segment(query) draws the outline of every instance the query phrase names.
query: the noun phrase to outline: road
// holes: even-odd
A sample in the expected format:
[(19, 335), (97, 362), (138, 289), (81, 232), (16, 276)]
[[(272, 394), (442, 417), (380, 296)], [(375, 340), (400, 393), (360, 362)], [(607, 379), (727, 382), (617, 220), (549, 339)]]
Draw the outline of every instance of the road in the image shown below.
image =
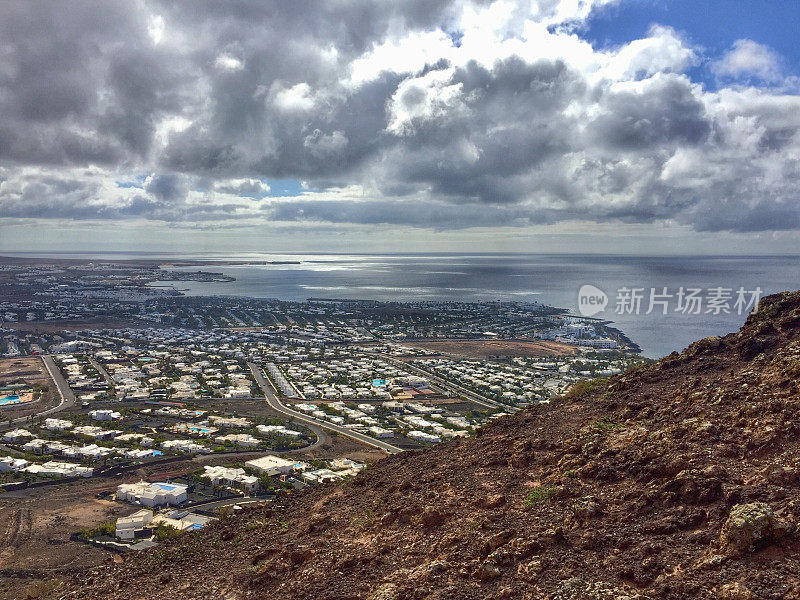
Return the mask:
[(465, 398), (472, 402), (487, 408), (501, 409), (506, 412), (513, 413), (517, 412), (519, 408), (500, 403), (489, 399), (442, 378), (429, 371), (416, 366), (408, 362), (402, 361), (385, 354), (381, 354), (380, 356), (397, 367), (426, 378), (435, 384), (442, 388)]
[(391, 454), (403, 452), (401, 448), (371, 437), (334, 424), (323, 421), (294, 410), (282, 404), (263, 375), (261, 369), (255, 363), (247, 362), (248, 366), (257, 383), (264, 393), (267, 402), (272, 409), (284, 415), (299, 421), (338, 433), (362, 443), (379, 449)]
[(74, 393), (63, 376), (50, 355), (42, 355), (41, 358), (51, 378), (54, 382), (56, 386), (61, 399), (60, 403), (54, 407), (31, 416), (33, 417), (41, 417), (52, 414), (74, 407), (76, 398)]
[[(106, 369), (97, 361), (93, 358), (89, 356), (89, 362), (98, 372), (104, 379), (108, 387), (109, 391), (114, 390), (114, 384), (112, 379)], [(113, 397), (116, 401), (117, 397), (116, 392), (114, 392)]]
[(50, 409), (37, 414), (42, 415), (54, 413), (74, 406), (75, 402), (75, 395), (64, 378), (50, 355), (42, 355), (41, 357), (47, 370), (54, 382), (58, 390), (61, 400), (60, 404)]

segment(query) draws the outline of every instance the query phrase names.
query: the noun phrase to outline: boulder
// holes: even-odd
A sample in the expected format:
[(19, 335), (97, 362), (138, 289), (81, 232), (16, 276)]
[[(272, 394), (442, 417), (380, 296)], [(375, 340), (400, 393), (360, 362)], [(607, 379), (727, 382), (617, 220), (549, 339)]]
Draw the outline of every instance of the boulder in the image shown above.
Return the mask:
[(722, 528), (719, 539), (720, 550), (728, 557), (739, 556), (752, 551), (757, 547), (770, 544), (784, 536), (789, 531), (787, 525), (781, 522), (770, 507), (762, 502), (735, 505), (731, 510), (728, 518)]
[(443, 524), (446, 518), (444, 512), (438, 509), (430, 507), (427, 507), (421, 515), (421, 522), (427, 527), (435, 527)]
[(721, 600), (755, 600), (756, 596), (744, 585), (738, 582), (723, 585), (716, 590), (716, 595), (715, 597)]
[(487, 561), (481, 564), (476, 571), (475, 575), (479, 580), (488, 581), (500, 577), (501, 573), (499, 568), (494, 563)]
[(378, 587), (372, 597), (372, 600), (398, 600), (399, 596), (399, 590), (396, 584), (390, 583), (385, 583)]
[(634, 591), (629, 591), (609, 583), (603, 582), (588, 582), (577, 577), (560, 582), (557, 590), (552, 594), (546, 597), (546, 600), (652, 600), (648, 597), (640, 594)]

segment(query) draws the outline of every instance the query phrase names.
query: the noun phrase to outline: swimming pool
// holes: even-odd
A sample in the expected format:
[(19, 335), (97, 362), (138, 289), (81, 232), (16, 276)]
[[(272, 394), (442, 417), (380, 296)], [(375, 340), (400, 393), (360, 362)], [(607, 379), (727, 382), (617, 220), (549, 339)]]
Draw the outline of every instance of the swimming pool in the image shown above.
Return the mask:
[(194, 426), (189, 428), (190, 431), (203, 434), (213, 433), (216, 430), (197, 426)]
[(11, 395), (1, 398), (0, 399), (0, 407), (4, 406), (8, 406), (18, 404), (25, 402), (20, 396), (15, 395)]

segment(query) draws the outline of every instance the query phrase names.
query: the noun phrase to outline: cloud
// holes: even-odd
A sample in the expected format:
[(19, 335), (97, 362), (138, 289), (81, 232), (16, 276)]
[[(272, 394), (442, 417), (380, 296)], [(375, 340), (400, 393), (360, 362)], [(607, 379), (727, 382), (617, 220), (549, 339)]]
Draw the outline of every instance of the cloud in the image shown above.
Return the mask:
[(226, 53), (222, 53), (216, 57), (214, 63), (217, 68), (226, 71), (238, 71), (244, 68), (242, 61), (233, 55)]
[(672, 28), (656, 25), (650, 28), (648, 37), (630, 42), (609, 57), (608, 63), (603, 70), (604, 75), (616, 80), (634, 78), (638, 76), (649, 76), (661, 72), (682, 72), (689, 66), (697, 63), (697, 54), (695, 50), (688, 46)]
[(157, 199), (162, 201), (171, 202), (184, 201), (189, 191), (188, 181), (186, 176), (179, 174), (152, 174), (145, 179), (143, 189)]
[(240, 179), (223, 180), (215, 182), (214, 187), (215, 191), (236, 196), (254, 198), (262, 198), (270, 193), (270, 186), (266, 183), (258, 179), (250, 178), (242, 178)]
[(755, 77), (768, 82), (776, 82), (782, 79), (780, 60), (777, 54), (768, 47), (748, 39), (741, 39), (736, 41), (731, 49), (719, 60), (712, 65), (712, 69), (717, 75), (735, 78), (742, 78)]
[[(260, 0), (97, 3), (79, 0), (69, 4), (0, 2), (0, 217), (155, 220), (230, 223), (250, 222), (383, 223), (442, 229), (527, 225), (571, 220), (637, 223), (675, 223), (701, 230), (759, 231), (799, 228), (800, 100), (783, 77), (779, 58), (767, 48), (743, 39), (710, 67), (723, 83), (713, 91), (690, 79), (691, 68), (709, 60), (672, 28), (655, 25), (644, 37), (613, 48), (596, 48), (580, 35), (590, 13), (607, 1), (414, 0), (402, 3), (331, 2), (267, 3)], [(267, 180), (304, 182), (300, 196), (275, 201)]]

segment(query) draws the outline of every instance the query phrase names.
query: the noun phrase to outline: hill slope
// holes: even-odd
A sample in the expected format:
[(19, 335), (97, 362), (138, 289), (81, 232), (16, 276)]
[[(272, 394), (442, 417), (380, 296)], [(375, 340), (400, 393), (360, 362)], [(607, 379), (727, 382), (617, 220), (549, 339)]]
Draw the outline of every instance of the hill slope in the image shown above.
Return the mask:
[(429, 450), (387, 457), (347, 484), (323, 486), (223, 520), (201, 532), (174, 539), (155, 552), (126, 556), (124, 564), (99, 567), (56, 597), (91, 599), (277, 598), (378, 599), (382, 600), (520, 598), (575, 599), (800, 598), (800, 538), (796, 532), (800, 509), (800, 292), (769, 296), (738, 334), (703, 340), (650, 366), (615, 378), (606, 386), (585, 386), (581, 393), (495, 422), (470, 439), (452, 441)]

